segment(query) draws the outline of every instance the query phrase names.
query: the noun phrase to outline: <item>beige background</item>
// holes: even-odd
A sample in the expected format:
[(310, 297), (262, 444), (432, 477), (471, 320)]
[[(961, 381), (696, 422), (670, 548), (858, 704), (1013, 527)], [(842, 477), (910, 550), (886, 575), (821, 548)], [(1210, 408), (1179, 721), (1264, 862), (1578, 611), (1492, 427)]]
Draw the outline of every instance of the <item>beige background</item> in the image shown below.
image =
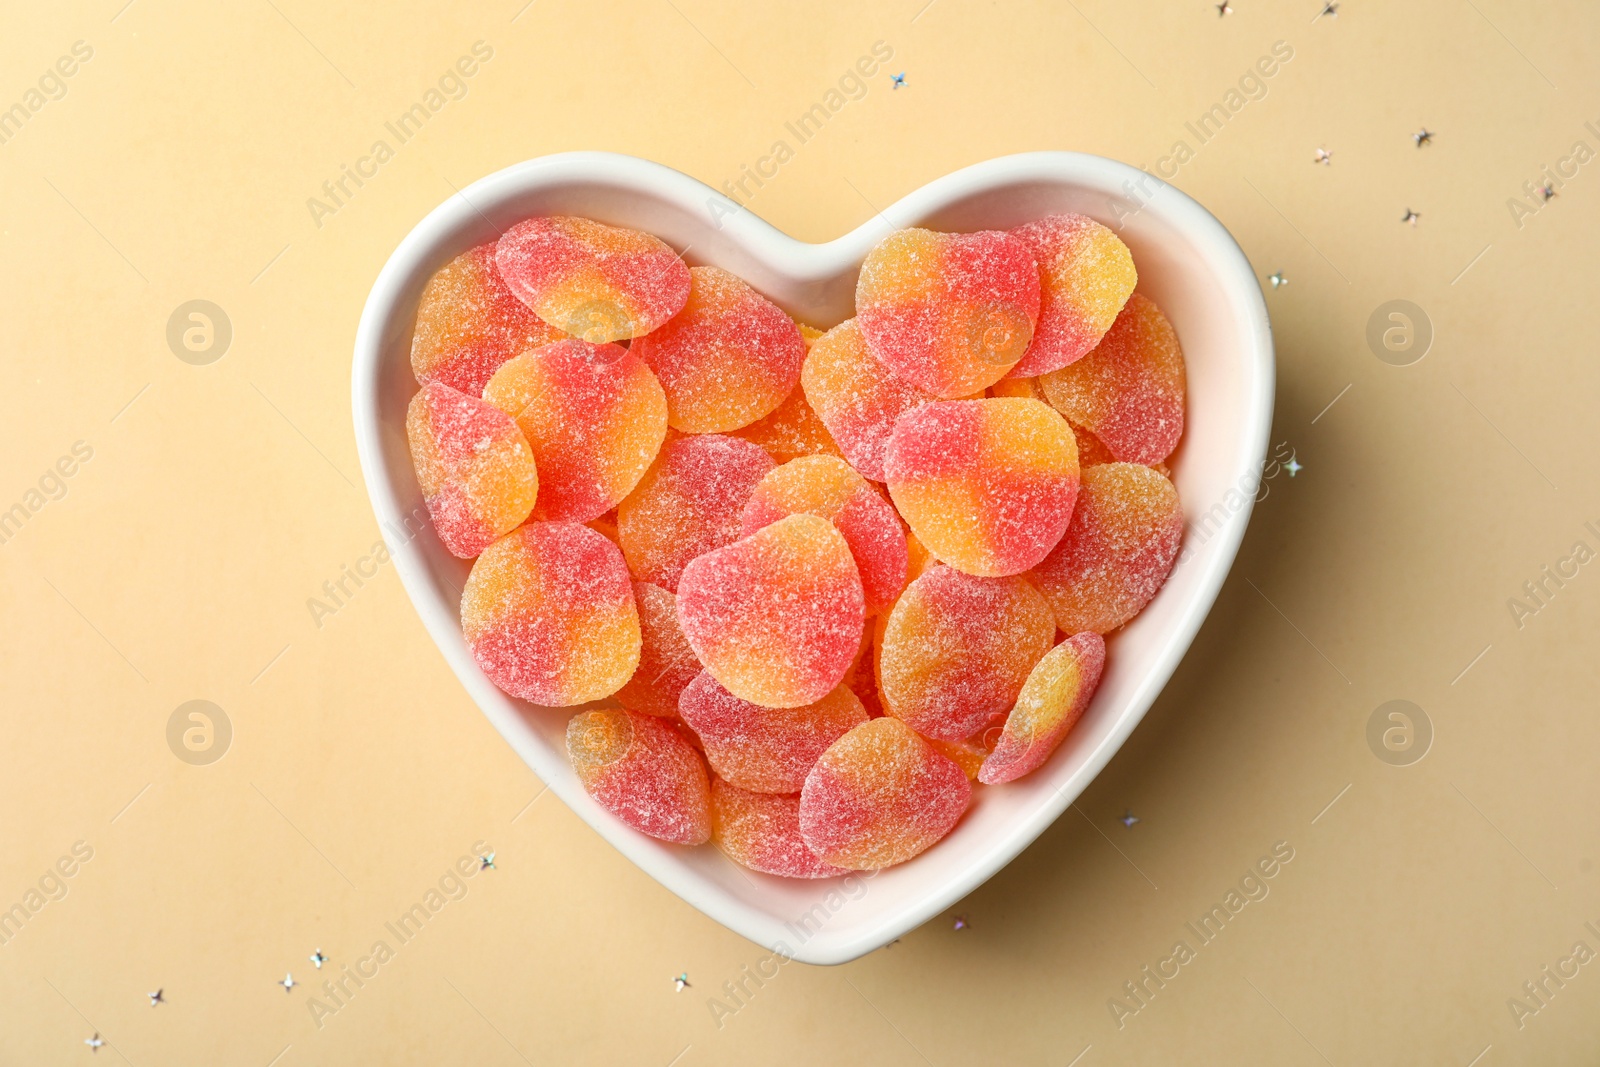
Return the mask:
[[(1587, 965), (1519, 1028), (1506, 1002), (1600, 927), (1594, 697), (1600, 568), (1585, 566), (1519, 628), (1506, 603), (1600, 526), (1595, 454), (1594, 266), (1600, 163), (1589, 163), (1519, 228), (1505, 202), (1581, 140), (1600, 151), (1600, 14), (1585, 3), (1347, 0), (1331, 18), (1309, 0), (1240, 0), (1226, 17), (1205, 2), (739, 4), (712, 0), (357, 5), (265, 0), (218, 4), (107, 1), (8, 7), (0, 25), (0, 106), (10, 106), (81, 39), (94, 54), (0, 149), (0, 267), (6, 372), (0, 398), (0, 509), (19, 501), (78, 440), (94, 454), (0, 550), (3, 610), (0, 908), (18, 902), (80, 840), (94, 853), (0, 950), (0, 1061), (39, 1064), (667, 1063), (1498, 1064), (1592, 1064), (1600, 1035), (1600, 963)], [(1290, 283), (1266, 294), (1280, 345), (1276, 430), (1304, 468), (1273, 479), (1209, 624), (1140, 729), (1079, 803), (1018, 860), (948, 915), (857, 963), (829, 970), (790, 964), (718, 1027), (708, 1000), (765, 955), (644, 878), (549, 796), (471, 704), (432, 648), (389, 567), (318, 627), (306, 604), (379, 538), (357, 471), (347, 388), (352, 337), (365, 292), (399, 237), (455, 187), (539, 153), (598, 147), (654, 158), (714, 184), (736, 177), (880, 39), (895, 57), (749, 204), (797, 237), (826, 240), (938, 174), (1000, 153), (1070, 147), (1151, 166), (1280, 39), (1295, 55), (1173, 179), (1229, 225), (1259, 270)], [(311, 1019), (313, 948), (349, 965), (479, 841), (498, 858), (319, 1029)], [(1295, 850), (1270, 889), (1120, 1030), (1106, 1005), (1279, 840)], [(453, 101), (318, 228), (305, 204), (480, 39), (494, 52)], [(1405, 768), (1379, 762), (1364, 739), (1372, 709), (1395, 697), (1417, 702), (1437, 732), (1426, 759)], [(1394, 297), (1422, 305), (1437, 336), (1422, 362), (1394, 368), (1367, 350), (1367, 316)], [(214, 700), (233, 723), (232, 748), (209, 767), (180, 763), (165, 743), (169, 715), (189, 699)], [(223, 359), (204, 367), (179, 361), (164, 340), (172, 309), (199, 297), (224, 307), (235, 335)]]

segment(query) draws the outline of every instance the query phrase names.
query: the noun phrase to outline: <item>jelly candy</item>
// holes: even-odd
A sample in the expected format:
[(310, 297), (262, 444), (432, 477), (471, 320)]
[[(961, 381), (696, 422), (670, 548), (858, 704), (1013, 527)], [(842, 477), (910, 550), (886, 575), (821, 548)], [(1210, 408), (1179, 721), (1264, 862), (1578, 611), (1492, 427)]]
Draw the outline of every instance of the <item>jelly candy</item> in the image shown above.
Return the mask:
[(732, 435), (752, 442), (763, 448), (779, 464), (807, 455), (830, 455), (843, 458), (843, 454), (826, 427), (807, 401), (803, 388), (796, 386), (785, 400), (769, 415), (735, 431)]
[(818, 757), (838, 738), (869, 718), (861, 703), (852, 691), (841, 684), (817, 702), (794, 708), (769, 708), (749, 703), (731, 694), (704, 670), (683, 691), (678, 709), (685, 723), (701, 738), (711, 768), (723, 779), (743, 789), (764, 793), (797, 793)]
[(540, 485), (534, 455), (519, 428), (499, 410), (477, 398), (438, 382), (426, 384), (409, 403), (406, 425), (415, 471), (437, 534), (446, 548), (457, 557), (472, 558), (524, 521), (535, 504)]
[(670, 722), (620, 709), (600, 709), (577, 714), (567, 723), (566, 742), (569, 758), (583, 787), (600, 805), (630, 827), (653, 837), (678, 844), (702, 844), (711, 838), (709, 781), (702, 759)]
[(834, 328), (813, 344), (803, 367), (801, 380), (805, 397), (852, 466), (865, 477), (880, 482), (884, 480), (883, 460), (895, 421), (904, 413), (937, 398), (898, 379), (872, 357), (856, 319), (850, 319)]
[(1051, 755), (1085, 711), (1098, 683), (1104, 665), (1105, 645), (1100, 635), (1091, 631), (1077, 634), (1063, 641), (1042, 658), (1031, 673), (1006, 721), (992, 753), (984, 760), (977, 779), (986, 784), (1000, 784), (1014, 780), (1038, 768)]
[(1026, 244), (1039, 265), (1042, 278), (1041, 303), (1032, 343), (1023, 359), (1010, 372), (1012, 377), (1034, 376), (1059, 369), (1082, 357), (1100, 342), (1133, 291), (1138, 278), (1129, 249), (1112, 230), (1081, 214), (1056, 214), (1019, 226), (1009, 232)]
[(614, 701), (631, 711), (674, 719), (679, 713), (679, 699), (684, 689), (701, 671), (701, 665), (683, 635), (678, 622), (675, 594), (661, 587), (643, 582), (634, 582), (632, 587), (640, 618), (642, 645), (638, 667), (630, 680), (615, 693)]
[(711, 783), (712, 841), (729, 857), (743, 866), (759, 872), (793, 878), (819, 878), (848, 874), (847, 870), (826, 864), (806, 846), (799, 829), (799, 797), (750, 792), (713, 776)]

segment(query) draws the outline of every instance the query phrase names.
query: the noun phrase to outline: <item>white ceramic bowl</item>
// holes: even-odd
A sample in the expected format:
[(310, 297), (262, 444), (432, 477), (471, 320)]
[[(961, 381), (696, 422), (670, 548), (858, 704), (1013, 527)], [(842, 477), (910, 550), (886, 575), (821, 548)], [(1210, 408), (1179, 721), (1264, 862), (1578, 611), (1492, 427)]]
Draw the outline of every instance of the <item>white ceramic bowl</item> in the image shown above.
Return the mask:
[[(1074, 801), (1127, 738), (1166, 683), (1212, 605), (1244, 534), (1268, 439), (1274, 390), (1273, 346), (1262, 293), (1246, 257), (1224, 227), (1194, 200), (1122, 163), (1083, 154), (1042, 152), (995, 159), (948, 175), (916, 191), (845, 236), (818, 246), (796, 241), (698, 181), (666, 167), (629, 156), (583, 152), (536, 159), (487, 176), (430, 212), (394, 251), (371, 289), (356, 336), (352, 384), (354, 422), (363, 475), (402, 581), (429, 632), (467, 690), (499, 732), (562, 800), (628, 858), (697, 909), (754, 941), (803, 962), (843, 963), (886, 944), (957, 902), (1011, 861)], [(1173, 472), (1190, 523), (1182, 560), (1152, 605), (1110, 641), (1106, 673), (1086, 714), (1046, 766), (1014, 784), (977, 789), (972, 807), (949, 837), (913, 861), (877, 874), (808, 882), (764, 876), (737, 867), (711, 845), (692, 848), (663, 844), (625, 827), (586, 796), (565, 758), (564, 730), (572, 709), (543, 709), (508, 697), (482, 675), (461, 636), (457, 602), (470, 565), (446, 553), (426, 522), (404, 432), (406, 405), (417, 388), (408, 363), (415, 310), (426, 280), (449, 259), (526, 217), (545, 214), (580, 215), (657, 234), (696, 264), (714, 264), (738, 274), (803, 322), (826, 328), (852, 315), (857, 266), (890, 229), (912, 226), (961, 231), (1010, 227), (1052, 212), (1086, 213), (1114, 226), (1133, 251), (1141, 289), (1165, 310), (1181, 339), (1188, 366), (1188, 420)]]

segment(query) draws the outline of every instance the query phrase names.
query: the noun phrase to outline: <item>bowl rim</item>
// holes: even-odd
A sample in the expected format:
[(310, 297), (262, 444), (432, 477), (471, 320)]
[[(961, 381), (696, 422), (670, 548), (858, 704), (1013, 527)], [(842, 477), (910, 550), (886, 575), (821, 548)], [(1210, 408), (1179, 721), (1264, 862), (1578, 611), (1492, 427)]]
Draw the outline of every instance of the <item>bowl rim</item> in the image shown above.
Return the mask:
[(461, 637), (457, 608), (441, 604), (436, 581), (410, 530), (395, 484), (414, 475), (387, 462), (379, 420), (384, 348), (398, 314), (406, 317), (407, 336), (416, 305), (405, 294), (420, 270), (437, 270), (439, 249), (490, 219), (484, 212), (543, 188), (585, 184), (633, 190), (702, 216), (731, 243), (747, 247), (797, 281), (826, 279), (850, 271), (876, 242), (899, 225), (893, 219), (922, 220), (970, 196), (1024, 183), (1066, 186), (1105, 196), (1111, 212), (1131, 202), (1205, 252), (1241, 340), (1245, 387), (1239, 438), (1256, 473), (1267, 452), (1276, 383), (1273, 340), (1261, 285), (1242, 249), (1218, 219), (1182, 191), (1128, 164), (1084, 153), (1043, 151), (997, 157), (953, 171), (908, 194), (849, 232), (824, 243), (799, 242), (700, 180), (653, 161), (619, 153), (583, 151), (537, 157), (496, 171), (457, 191), (418, 222), (388, 257), (369, 291), (355, 336), (352, 369), (352, 417), (361, 470), (376, 518), (403, 586), (435, 644), (483, 713), (541, 781), (625, 857), (706, 916), (785, 957), (818, 964), (844, 963), (891, 942), (969, 894), (1015, 858), (1071, 805), (1126, 741), (1165, 686), (1214, 604), (1243, 539), (1255, 500), (1253, 492), (1208, 538), (1195, 591), (1110, 731), (1047, 802), (1019, 819), (991, 847), (973, 852), (959, 875), (873, 922), (844, 929), (820, 929), (794, 947), (792, 926), (724, 891), (662, 845), (625, 826), (586, 796), (561, 753), (553, 752), (473, 662)]

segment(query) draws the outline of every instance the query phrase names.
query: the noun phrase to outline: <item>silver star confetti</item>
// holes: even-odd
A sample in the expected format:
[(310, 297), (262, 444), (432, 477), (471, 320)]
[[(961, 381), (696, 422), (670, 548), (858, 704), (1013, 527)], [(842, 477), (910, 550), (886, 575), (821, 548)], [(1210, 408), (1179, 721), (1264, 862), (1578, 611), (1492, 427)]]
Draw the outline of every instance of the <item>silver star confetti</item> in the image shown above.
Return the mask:
[(953, 929), (959, 931), (968, 928), (968, 923), (965, 917), (959, 915), (954, 918)]
[(1131, 810), (1127, 810), (1124, 815), (1119, 820), (1126, 827), (1131, 828), (1142, 820), (1132, 814)]
[(485, 855), (480, 857), (480, 870), (493, 869), (497, 869), (495, 862), (496, 853), (491, 851)]
[(313, 963), (316, 968), (320, 970), (322, 966), (329, 958), (322, 953), (318, 947), (308, 958)]
[(1319, 13), (1319, 17), (1326, 16), (1337, 19), (1338, 15), (1339, 2), (1327, 2)]
[(1233, 9), (1229, 3), (1224, 1), (1215, 5), (1220, 17), (1224, 17), (1232, 13)]
[(899, 73), (891, 75), (892, 85), (892, 89), (897, 89), (906, 86), (906, 75), (904, 71)]
[(1420, 220), (1420, 214), (1407, 207), (1401, 221), (1415, 227), (1419, 218)]
[(1416, 147), (1420, 148), (1431, 143), (1435, 134), (1424, 127), (1412, 135)]
[(165, 1002), (164, 999), (164, 989), (159, 989), (147, 993), (150, 1002), (150, 1006), (154, 1007)]
[(1324, 148), (1320, 147), (1315, 151), (1313, 162), (1318, 164), (1331, 165), (1332, 152)]
[(89, 1038), (84, 1040), (84, 1043), (90, 1047), (92, 1052), (97, 1052), (105, 1043), (97, 1031)]
[(675, 991), (680, 993), (686, 988), (691, 988), (687, 972), (683, 972), (674, 979)]
[(1294, 456), (1291, 456), (1291, 460), (1282, 467), (1287, 471), (1292, 479), (1300, 470), (1304, 469)]
[(1270, 275), (1268, 279), (1273, 289), (1275, 290), (1288, 284), (1288, 280), (1282, 272), (1278, 271)]
[(1537, 190), (1541, 197), (1543, 202), (1547, 202), (1558, 195), (1556, 190), (1551, 183), (1548, 182), (1543, 185), (1538, 187)]
[(284, 987), (287, 992), (292, 992), (292, 988), (297, 984), (293, 978), (291, 973), (286, 973), (286, 977), (276, 983)]

